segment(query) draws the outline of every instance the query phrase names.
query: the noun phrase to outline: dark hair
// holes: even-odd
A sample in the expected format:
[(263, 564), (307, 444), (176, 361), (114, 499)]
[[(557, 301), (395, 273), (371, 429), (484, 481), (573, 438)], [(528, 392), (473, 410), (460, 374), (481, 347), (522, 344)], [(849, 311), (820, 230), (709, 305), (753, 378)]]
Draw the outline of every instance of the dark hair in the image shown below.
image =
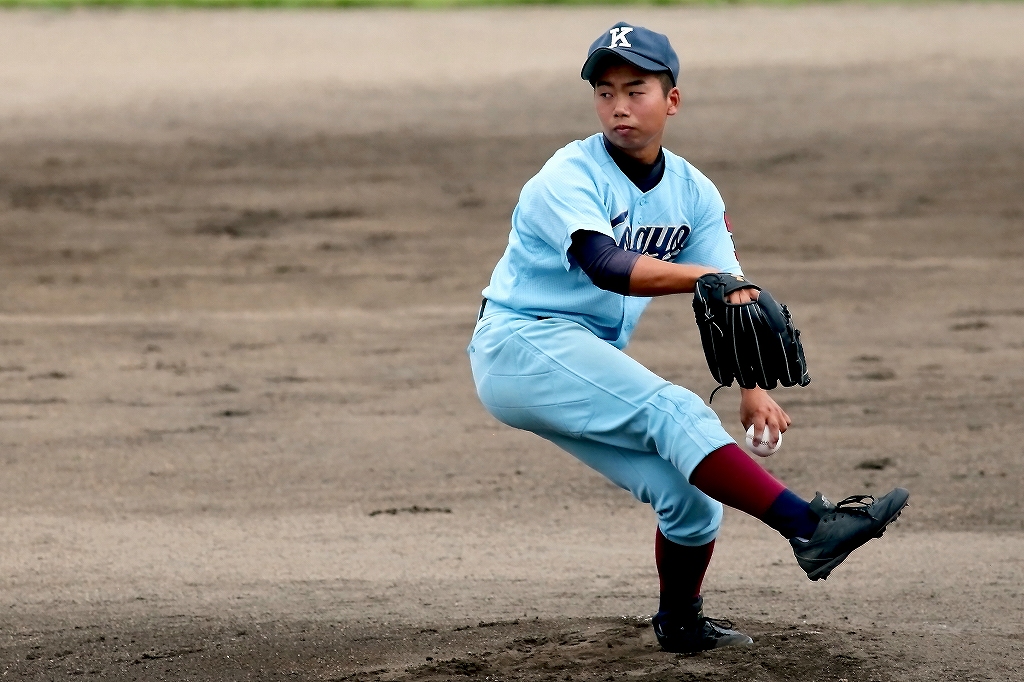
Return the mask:
[(675, 85), (671, 73), (667, 71), (663, 71), (661, 72), (657, 72), (656, 75), (662, 86), (663, 93), (666, 97)]
[[(594, 79), (590, 81), (591, 85), (596, 88), (597, 79), (610, 67), (621, 64), (629, 64), (626, 61), (615, 56), (609, 55), (603, 59), (593, 71)], [(657, 78), (662, 86), (663, 94), (667, 97), (672, 88), (676, 86), (670, 71), (661, 71), (659, 72), (647, 72), (654, 74)]]

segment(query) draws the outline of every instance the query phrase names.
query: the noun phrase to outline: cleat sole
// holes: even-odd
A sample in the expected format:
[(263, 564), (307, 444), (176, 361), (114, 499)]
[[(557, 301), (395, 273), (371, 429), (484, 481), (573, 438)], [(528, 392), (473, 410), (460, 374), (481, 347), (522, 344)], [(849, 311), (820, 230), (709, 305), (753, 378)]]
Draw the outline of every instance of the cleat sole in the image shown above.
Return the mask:
[(885, 524), (873, 538), (881, 538), (888, 527), (896, 523), (900, 516), (903, 508), (901, 508), (892, 519)]
[(836, 557), (821, 567), (808, 574), (808, 577), (813, 581), (822, 580), (827, 579), (833, 569), (845, 560), (849, 556), (850, 552), (846, 552)]

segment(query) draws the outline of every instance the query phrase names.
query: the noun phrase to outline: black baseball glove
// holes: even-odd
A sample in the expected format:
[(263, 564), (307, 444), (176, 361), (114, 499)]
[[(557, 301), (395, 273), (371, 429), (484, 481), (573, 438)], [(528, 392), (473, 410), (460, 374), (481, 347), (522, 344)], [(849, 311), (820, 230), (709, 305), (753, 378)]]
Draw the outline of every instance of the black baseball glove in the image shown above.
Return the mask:
[[(723, 386), (731, 386), (734, 377), (742, 388), (774, 389), (780, 382), (783, 386), (806, 386), (810, 382), (799, 331), (795, 328), (788, 308), (776, 302), (769, 293), (741, 277), (725, 273), (703, 275), (696, 282), (693, 305), (706, 358), (713, 377)], [(726, 301), (727, 294), (746, 288), (760, 290), (759, 299), (745, 304), (731, 304)]]

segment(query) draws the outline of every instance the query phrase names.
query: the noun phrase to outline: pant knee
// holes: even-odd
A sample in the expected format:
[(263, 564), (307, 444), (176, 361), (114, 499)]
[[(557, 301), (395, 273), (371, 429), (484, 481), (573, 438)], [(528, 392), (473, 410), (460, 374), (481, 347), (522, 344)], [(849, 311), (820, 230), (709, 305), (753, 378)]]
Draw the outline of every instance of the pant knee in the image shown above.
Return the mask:
[(727, 444), (735, 442), (722, 425), (716, 413), (697, 396), (686, 389), (675, 385), (669, 385), (660, 390), (649, 399), (645, 407), (649, 415), (648, 422), (649, 435), (653, 446), (660, 456), (669, 461), (688, 479), (693, 470), (707, 454)]
[(706, 544), (717, 537), (723, 516), (723, 508), (721, 504), (694, 489), (693, 494), (662, 501), (656, 505), (652, 500), (652, 506), (658, 517), (658, 524), (663, 535), (674, 543), (686, 546), (698, 546)]

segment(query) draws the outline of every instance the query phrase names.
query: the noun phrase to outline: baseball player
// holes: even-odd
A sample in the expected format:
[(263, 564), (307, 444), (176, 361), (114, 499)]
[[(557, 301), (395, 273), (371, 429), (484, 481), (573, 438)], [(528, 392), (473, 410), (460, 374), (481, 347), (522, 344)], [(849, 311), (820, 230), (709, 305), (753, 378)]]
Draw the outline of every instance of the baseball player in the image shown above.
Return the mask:
[[(591, 83), (601, 132), (560, 149), (524, 187), (512, 217), (508, 246), (492, 273), (468, 351), (478, 395), (489, 413), (509, 426), (531, 431), (562, 448), (653, 508), (659, 520), (654, 551), (660, 579), (660, 604), (652, 623), (660, 645), (669, 652), (692, 652), (753, 642), (729, 623), (704, 617), (701, 587), (726, 504), (758, 518), (789, 540), (799, 565), (813, 581), (824, 578), (855, 549), (883, 532), (906, 505), (909, 494), (899, 487), (881, 498), (854, 496), (834, 505), (819, 494), (809, 503), (786, 488), (736, 445), (712, 410), (694, 393), (659, 377), (622, 352), (651, 296), (692, 293), (697, 278), (709, 273), (741, 274), (722, 198), (713, 183), (688, 162), (660, 146), (667, 121), (680, 108), (679, 61), (666, 36), (629, 23), (617, 23), (592, 43), (580, 75)], [(774, 444), (792, 421), (765, 389), (741, 389), (740, 422), (760, 434), (767, 426)], [(741, 289), (728, 295), (732, 304), (756, 299), (757, 289)]]

